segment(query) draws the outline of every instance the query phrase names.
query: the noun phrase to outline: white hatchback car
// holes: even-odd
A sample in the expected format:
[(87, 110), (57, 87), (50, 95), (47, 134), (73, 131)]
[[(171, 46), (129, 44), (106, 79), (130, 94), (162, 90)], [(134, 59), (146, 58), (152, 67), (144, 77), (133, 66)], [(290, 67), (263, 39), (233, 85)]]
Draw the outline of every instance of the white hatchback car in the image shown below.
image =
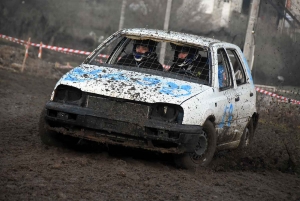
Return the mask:
[[(215, 152), (222, 149), (233, 149), (247, 146), (252, 140), (258, 121), (259, 116), (256, 109), (256, 93), (249, 67), (245, 58), (239, 47), (235, 45), (217, 40), (194, 35), (169, 31), (146, 29), (125, 29), (117, 32), (108, 38), (93, 51), (82, 64), (64, 75), (57, 83), (50, 99), (41, 113), (39, 133), (44, 144), (54, 145), (67, 136), (72, 136), (79, 140), (84, 139), (107, 144), (114, 144), (174, 154), (175, 161), (180, 167), (191, 168), (208, 165), (212, 159)], [(160, 49), (160, 56), (156, 53)]]

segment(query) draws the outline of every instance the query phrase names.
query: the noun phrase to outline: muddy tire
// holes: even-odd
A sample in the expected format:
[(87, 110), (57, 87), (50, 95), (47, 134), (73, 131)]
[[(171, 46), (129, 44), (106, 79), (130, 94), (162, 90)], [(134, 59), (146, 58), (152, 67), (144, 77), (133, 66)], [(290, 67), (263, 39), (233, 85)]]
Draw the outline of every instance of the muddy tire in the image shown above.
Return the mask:
[(46, 111), (47, 110), (43, 109), (40, 116), (39, 125), (39, 132), (40, 138), (43, 144), (50, 146), (58, 146), (56, 147), (62, 146), (62, 143), (59, 138), (59, 134), (56, 132), (52, 131), (47, 128), (48, 125), (46, 121), (45, 120)]
[(204, 133), (200, 134), (199, 140), (194, 152), (192, 153), (187, 153), (180, 155), (174, 155), (174, 160), (177, 166), (187, 169), (195, 169), (200, 166), (201, 167), (209, 166), (208, 165), (212, 159), (216, 150), (216, 141), (217, 143), (216, 132), (213, 123), (208, 120), (204, 123), (203, 128)]
[(254, 128), (252, 118), (248, 123), (242, 134), (238, 148), (239, 149), (243, 149), (249, 147), (249, 146), (252, 142), (254, 135)]

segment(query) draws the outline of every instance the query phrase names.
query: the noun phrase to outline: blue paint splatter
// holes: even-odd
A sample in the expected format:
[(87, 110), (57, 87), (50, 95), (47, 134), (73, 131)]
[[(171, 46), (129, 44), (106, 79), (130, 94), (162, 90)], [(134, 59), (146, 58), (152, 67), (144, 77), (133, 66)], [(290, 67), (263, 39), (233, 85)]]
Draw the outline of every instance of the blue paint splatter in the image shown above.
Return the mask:
[(73, 75), (69, 74), (68, 75), (67, 74), (63, 80), (68, 81), (72, 81), (73, 82), (80, 81), (77, 79), (79, 78)]
[(152, 86), (156, 85), (161, 82), (159, 79), (155, 78), (144, 77), (142, 81), (137, 81), (138, 84), (145, 86)]
[(219, 88), (223, 87), (223, 78), (224, 78), (223, 74), (225, 71), (224, 66), (222, 65), (218, 65), (218, 74)]
[(87, 72), (85, 71), (81, 68), (74, 68), (71, 72), (72, 74), (76, 74), (81, 75)]
[(103, 78), (115, 80), (128, 80), (127, 76), (126, 78), (122, 73), (104, 74), (104, 75), (99, 74), (103, 71), (100, 69), (95, 69), (97, 70), (92, 69), (91, 71), (90, 69), (74, 68), (63, 80), (81, 82), (85, 81), (99, 78)]
[(67, 76), (63, 79), (67, 81), (78, 82), (82, 82), (87, 80), (96, 79), (94, 78), (99, 78), (99, 74), (103, 71), (99, 69), (95, 70), (86, 69), (78, 68), (74, 68), (71, 72), (67, 74)]
[[(231, 105), (228, 105), (225, 107), (221, 123), (219, 124), (219, 128), (223, 128), (227, 121), (227, 126), (230, 127), (233, 117), (233, 104), (229, 104)], [(226, 122), (226, 118), (227, 116), (227, 120)]]
[[(127, 77), (122, 73), (117, 73), (103, 74), (103, 71), (100, 69), (94, 70), (96, 69), (89, 69), (75, 68), (63, 79), (66, 81), (79, 82), (83, 82), (88, 80), (99, 79), (103, 78), (104, 79), (109, 79), (119, 81), (127, 81), (130, 79)], [(174, 97), (178, 97), (187, 96), (191, 95), (191, 91), (192, 87), (189, 85), (178, 85), (172, 82), (168, 82), (161, 88), (160, 92)], [(162, 82), (161, 81), (160, 79), (148, 77), (144, 77), (141, 81), (136, 81), (136, 84), (137, 83), (144, 86), (154, 86)]]
[(128, 80), (127, 76), (126, 78), (122, 73), (112, 73), (114, 74), (110, 74), (102, 75), (102, 78), (105, 78), (115, 80), (123, 80), (121, 81), (125, 80)]
[(187, 85), (182, 85), (180, 86), (172, 82), (168, 82), (167, 85), (168, 86), (163, 86), (161, 90), (159, 91), (162, 93), (176, 97), (187, 96), (191, 94), (191, 86)]
[(243, 56), (243, 60), (246, 67), (247, 75), (248, 73), (250, 83), (252, 88), (254, 88), (253, 77), (252, 79), (251, 71), (249, 67), (248, 63), (244, 55)]

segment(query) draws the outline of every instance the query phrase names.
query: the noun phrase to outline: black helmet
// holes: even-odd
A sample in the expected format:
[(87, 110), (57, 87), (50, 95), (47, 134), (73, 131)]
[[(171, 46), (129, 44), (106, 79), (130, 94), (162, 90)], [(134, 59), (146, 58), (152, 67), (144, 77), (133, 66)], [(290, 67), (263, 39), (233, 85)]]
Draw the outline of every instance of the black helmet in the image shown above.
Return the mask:
[[(134, 40), (133, 43), (133, 52), (134, 58), (136, 61), (140, 61), (144, 58), (149, 58), (155, 54), (157, 44), (159, 43), (157, 42), (152, 40), (146, 39), (148, 40)], [(149, 51), (144, 53), (140, 53), (136, 52), (136, 47), (139, 46), (143, 46), (148, 48), (149, 50)]]
[[(173, 43), (169, 43), (171, 44), (172, 51), (173, 50), (175, 51), (174, 55), (174, 59), (173, 62), (174, 62), (179, 66), (185, 66), (189, 65), (197, 59), (199, 55), (198, 52), (199, 52), (198, 49), (194, 48), (195, 47), (183, 46), (177, 45)], [(182, 52), (186, 52), (189, 54), (185, 57), (187, 58), (182, 59), (178, 58), (178, 54)]]

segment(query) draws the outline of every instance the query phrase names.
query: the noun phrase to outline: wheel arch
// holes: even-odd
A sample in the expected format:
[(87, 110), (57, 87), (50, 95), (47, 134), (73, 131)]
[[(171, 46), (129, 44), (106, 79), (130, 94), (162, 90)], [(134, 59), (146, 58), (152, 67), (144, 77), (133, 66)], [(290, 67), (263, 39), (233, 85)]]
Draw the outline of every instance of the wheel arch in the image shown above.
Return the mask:
[(204, 122), (208, 120), (212, 122), (215, 128), (215, 116), (213, 115), (209, 115)]
[(203, 126), (206, 121), (208, 120), (213, 123), (214, 127), (216, 127), (215, 123), (216, 119), (215, 114), (214, 116), (214, 111), (211, 109), (206, 110), (204, 113), (202, 113), (198, 122), (199, 125), (202, 126)]

